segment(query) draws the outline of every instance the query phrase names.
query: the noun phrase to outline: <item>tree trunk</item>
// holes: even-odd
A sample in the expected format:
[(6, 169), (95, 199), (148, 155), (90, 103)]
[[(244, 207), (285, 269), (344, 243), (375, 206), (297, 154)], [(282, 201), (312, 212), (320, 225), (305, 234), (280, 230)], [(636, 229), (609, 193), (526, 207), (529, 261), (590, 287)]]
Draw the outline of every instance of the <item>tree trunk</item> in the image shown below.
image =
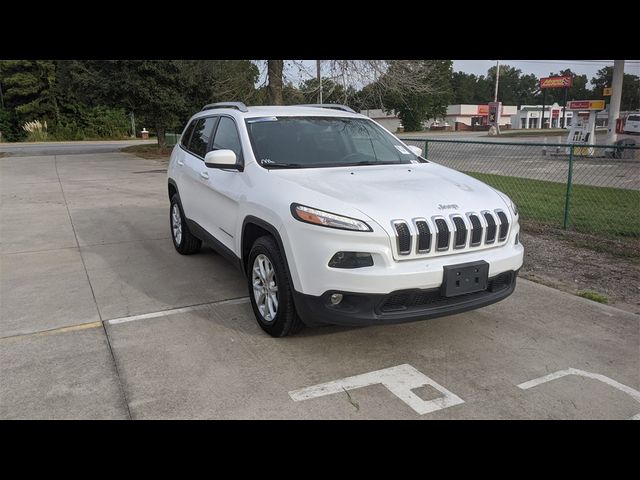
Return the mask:
[(271, 105), (284, 105), (283, 96), (283, 60), (267, 60), (268, 72), (268, 85), (267, 90), (268, 96), (268, 100)]
[(165, 149), (166, 147), (166, 139), (165, 135), (166, 129), (164, 126), (157, 125), (156, 128), (158, 145), (160, 149)]

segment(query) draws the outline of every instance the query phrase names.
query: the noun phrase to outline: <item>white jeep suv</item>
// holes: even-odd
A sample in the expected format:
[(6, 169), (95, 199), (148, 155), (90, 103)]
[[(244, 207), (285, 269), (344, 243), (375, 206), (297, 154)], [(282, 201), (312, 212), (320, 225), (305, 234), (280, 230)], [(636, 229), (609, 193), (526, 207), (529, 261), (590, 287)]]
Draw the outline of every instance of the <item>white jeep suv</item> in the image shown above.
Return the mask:
[(251, 304), (259, 325), (273, 337), (292, 334), (305, 324), (372, 325), (425, 319), (482, 307), (506, 298), (514, 291), (517, 273), (523, 263), (523, 248), (519, 241), (518, 211), (508, 197), (476, 179), (424, 159), (420, 148), (409, 146), (369, 118), (341, 105), (262, 106), (248, 107), (239, 102), (209, 104), (191, 118), (172, 153), (168, 169), (168, 192), (170, 199), (170, 222), (174, 246), (180, 254), (194, 254), (205, 241), (230, 260), (246, 275)]

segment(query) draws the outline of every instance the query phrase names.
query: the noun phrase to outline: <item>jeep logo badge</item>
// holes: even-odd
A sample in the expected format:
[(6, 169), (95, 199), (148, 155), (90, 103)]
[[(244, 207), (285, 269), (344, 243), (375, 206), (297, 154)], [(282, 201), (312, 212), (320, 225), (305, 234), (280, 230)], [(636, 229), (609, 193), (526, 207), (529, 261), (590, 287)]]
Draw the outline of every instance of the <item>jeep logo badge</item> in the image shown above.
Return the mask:
[(459, 208), (457, 204), (438, 204), (438, 209), (441, 210), (453, 209), (457, 209)]

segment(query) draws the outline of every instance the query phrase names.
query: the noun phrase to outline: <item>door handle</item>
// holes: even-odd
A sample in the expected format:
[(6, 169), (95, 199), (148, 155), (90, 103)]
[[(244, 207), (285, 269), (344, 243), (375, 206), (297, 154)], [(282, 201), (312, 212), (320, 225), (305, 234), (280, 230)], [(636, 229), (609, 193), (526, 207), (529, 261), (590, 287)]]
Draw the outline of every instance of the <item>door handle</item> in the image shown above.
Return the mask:
[(203, 179), (209, 179), (209, 175), (208, 172), (204, 171), (205, 172), (201, 172), (200, 175)]
[(177, 165), (182, 166), (184, 165), (184, 162), (179, 160), (176, 161)]

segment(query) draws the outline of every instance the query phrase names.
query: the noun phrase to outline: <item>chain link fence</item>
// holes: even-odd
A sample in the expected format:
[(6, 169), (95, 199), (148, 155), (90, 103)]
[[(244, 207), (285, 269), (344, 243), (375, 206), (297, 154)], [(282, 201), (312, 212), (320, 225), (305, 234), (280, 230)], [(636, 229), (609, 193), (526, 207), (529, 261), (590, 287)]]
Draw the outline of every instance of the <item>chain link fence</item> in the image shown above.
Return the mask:
[(630, 142), (612, 146), (595, 145), (591, 146), (561, 144), (488, 141), (475, 141), (403, 138), (404, 143), (422, 148), (426, 159), (471, 175), (509, 195), (519, 208), (523, 221), (563, 228), (596, 235), (620, 238), (640, 239), (640, 147)]

